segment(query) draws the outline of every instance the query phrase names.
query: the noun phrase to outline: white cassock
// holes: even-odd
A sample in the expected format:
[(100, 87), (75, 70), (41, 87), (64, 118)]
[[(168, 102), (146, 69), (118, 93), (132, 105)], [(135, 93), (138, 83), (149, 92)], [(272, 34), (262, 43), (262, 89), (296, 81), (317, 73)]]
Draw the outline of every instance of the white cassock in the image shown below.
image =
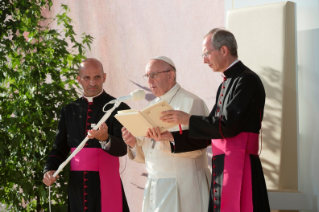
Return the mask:
[[(207, 212), (208, 210), (210, 185), (211, 181), (211, 174), (208, 168), (206, 149), (204, 149), (178, 154), (171, 153), (170, 141), (157, 141), (153, 147), (151, 139), (144, 137), (138, 137), (137, 144), (133, 149), (128, 148), (128, 155), (130, 159), (141, 163), (145, 163), (148, 177), (144, 192), (143, 205), (142, 212)], [(192, 115), (208, 116), (209, 112), (204, 101), (195, 95), (183, 89), (177, 82), (172, 89), (159, 98), (154, 99), (150, 104), (151, 105), (165, 99), (176, 110), (183, 111)], [(168, 131), (179, 131), (179, 125)], [(182, 125), (182, 130), (188, 130), (188, 125)]]

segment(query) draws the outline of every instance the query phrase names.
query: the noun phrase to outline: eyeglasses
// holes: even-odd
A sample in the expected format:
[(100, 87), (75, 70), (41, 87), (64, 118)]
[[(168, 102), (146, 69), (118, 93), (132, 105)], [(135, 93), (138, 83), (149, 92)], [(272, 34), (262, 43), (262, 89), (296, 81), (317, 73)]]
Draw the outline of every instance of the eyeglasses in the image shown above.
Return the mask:
[(213, 53), (213, 51), (218, 49), (215, 49), (208, 51), (202, 54), (202, 58), (207, 58), (212, 51)]
[(157, 72), (155, 73), (146, 74), (142, 77), (146, 80), (150, 79), (148, 78), (155, 79), (159, 73), (169, 72), (172, 70), (168, 70), (166, 71)]

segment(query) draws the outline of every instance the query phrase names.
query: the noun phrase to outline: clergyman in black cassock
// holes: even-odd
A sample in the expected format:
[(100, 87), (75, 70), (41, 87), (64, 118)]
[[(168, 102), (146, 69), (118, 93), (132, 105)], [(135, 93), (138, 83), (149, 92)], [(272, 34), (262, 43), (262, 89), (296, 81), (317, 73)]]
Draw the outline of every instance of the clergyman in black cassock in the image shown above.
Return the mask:
[[(122, 139), (121, 130), (122, 126), (114, 116), (118, 110), (125, 110), (130, 108), (126, 104), (122, 103), (112, 113), (106, 121), (106, 125), (101, 125), (100, 130), (95, 132), (91, 130), (105, 114), (102, 110), (104, 105), (115, 98), (106, 93), (101, 87), (106, 78), (102, 68), (104, 79), (100, 79), (100, 74), (99, 69), (95, 66), (102, 67), (99, 61), (92, 59), (88, 59), (82, 62), (84, 71), (80, 72), (84, 76), (77, 80), (83, 80), (82, 85), (84, 91), (84, 95), (75, 101), (63, 107), (61, 111), (55, 143), (53, 148), (50, 153), (44, 168), (44, 184), (49, 185), (53, 183), (48, 181), (53, 177), (47, 173), (54, 172), (59, 166), (68, 156), (82, 141), (90, 132), (100, 135), (88, 140), (84, 147), (70, 162), (70, 172), (68, 186), (68, 211), (75, 212), (94, 212), (129, 211), (124, 191), (119, 174), (119, 156), (123, 156), (127, 153), (127, 149), (126, 145)], [(100, 142), (103, 130), (107, 131), (102, 135), (107, 135), (107, 142), (103, 141), (104, 147)], [(114, 106), (111, 104), (105, 107), (106, 111)], [(92, 73), (86, 71), (93, 69)]]
[[(204, 62), (208, 64), (214, 71), (222, 72), (223, 80), (217, 91), (216, 102), (211, 112), (208, 117), (198, 116), (191, 116), (180, 111), (166, 111), (161, 119), (168, 122), (182, 124), (189, 124), (189, 137), (201, 139), (212, 139), (212, 150), (213, 154), (212, 163), (212, 180), (209, 205), (209, 212), (269, 212), (270, 210), (266, 186), (261, 163), (259, 158), (258, 145), (259, 131), (260, 131), (265, 101), (265, 91), (262, 83), (257, 74), (252, 71), (237, 59), (237, 43), (232, 33), (226, 30), (216, 28), (212, 30), (205, 36), (203, 44), (203, 53)], [(175, 152), (182, 152), (187, 151), (182, 142), (175, 141)]]

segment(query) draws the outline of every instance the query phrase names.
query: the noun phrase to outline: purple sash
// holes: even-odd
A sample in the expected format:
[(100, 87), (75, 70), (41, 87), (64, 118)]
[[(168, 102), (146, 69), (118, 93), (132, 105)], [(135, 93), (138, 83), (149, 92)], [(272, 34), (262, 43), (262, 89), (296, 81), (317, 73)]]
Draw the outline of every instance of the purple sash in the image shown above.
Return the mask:
[(251, 167), (250, 158), (249, 154), (258, 155), (258, 138), (259, 134), (243, 132), (238, 135), (234, 137), (230, 138), (222, 139), (212, 139), (212, 147), (213, 155), (225, 154), (224, 164), (223, 181), (221, 199), (221, 212), (253, 212), (252, 190)]
[[(105, 151), (99, 148), (82, 148), (72, 159), (70, 163), (70, 171), (99, 171), (101, 190), (101, 212), (122, 212), (122, 193), (121, 182), (119, 172), (119, 159), (106, 153)], [(71, 148), (72, 153), (76, 148)]]

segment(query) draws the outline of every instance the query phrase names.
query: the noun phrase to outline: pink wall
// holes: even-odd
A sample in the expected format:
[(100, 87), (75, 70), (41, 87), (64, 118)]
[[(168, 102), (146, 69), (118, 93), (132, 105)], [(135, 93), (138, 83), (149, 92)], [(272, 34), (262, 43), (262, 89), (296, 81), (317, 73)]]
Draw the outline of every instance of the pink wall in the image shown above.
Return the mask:
[[(54, 0), (54, 5), (51, 13), (56, 14), (60, 9), (61, 3), (69, 5), (71, 11), (70, 16), (75, 21), (74, 28), (79, 35), (84, 31), (95, 38), (91, 47), (92, 51), (87, 53), (87, 56), (97, 58), (103, 63), (107, 78), (104, 88), (108, 93), (116, 97), (127, 95), (134, 90), (147, 85), (146, 81), (142, 78), (147, 63), (153, 56), (164, 55), (170, 57), (174, 62), (177, 68), (177, 80), (182, 86), (205, 100), (210, 110), (215, 102), (215, 93), (221, 81), (220, 74), (213, 73), (201, 58), (202, 50), (202, 37), (211, 29), (215, 27), (224, 27), (224, 0), (204, 0), (200, 1), (186, 0), (163, 0), (159, 1), (151, 0), (118, 0), (114, 1), (102, 0), (81, 1), (71, 0)], [(144, 166), (131, 161), (125, 156), (121, 160), (121, 174), (131, 212), (140, 212), (141, 208), (144, 186), (147, 176)], [(132, 108), (141, 109), (149, 103), (146, 99), (139, 102), (127, 102)]]

